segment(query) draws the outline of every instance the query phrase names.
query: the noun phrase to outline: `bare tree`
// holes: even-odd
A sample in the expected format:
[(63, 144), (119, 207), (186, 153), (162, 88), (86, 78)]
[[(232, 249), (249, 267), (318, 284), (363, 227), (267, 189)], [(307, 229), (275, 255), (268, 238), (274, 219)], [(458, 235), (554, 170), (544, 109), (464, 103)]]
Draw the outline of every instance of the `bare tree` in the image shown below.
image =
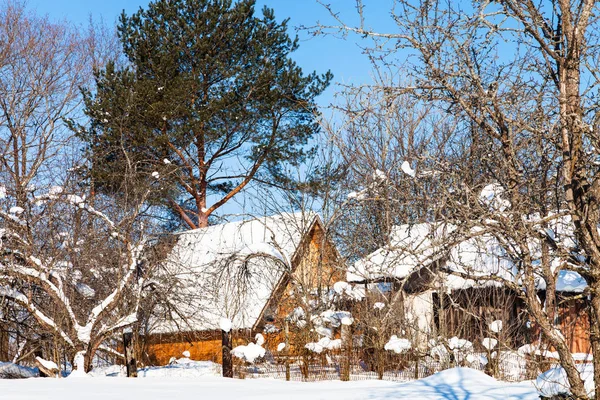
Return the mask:
[(44, 342), (50, 343), (50, 357), (57, 361), (63, 351), (80, 369), (88, 369), (93, 356), (118, 329), (135, 322), (144, 276), (149, 268), (141, 265), (149, 230), (142, 217), (145, 195), (130, 201), (131, 207), (122, 207), (108, 198), (89, 198), (89, 185), (80, 179), (77, 171), (80, 166), (77, 145), (64, 120), (80, 118), (80, 86), (92, 77), (92, 68), (101, 64), (110, 47), (110, 35), (99, 36), (97, 27), (90, 28), (90, 36), (79, 34), (75, 28), (66, 23), (57, 23), (38, 17), (17, 1), (5, 1), (0, 8), (0, 177), (0, 291), (5, 311), (3, 315), (15, 344), (14, 361), (25, 358)]
[[(594, 358), (596, 389), (600, 389), (599, 333), (600, 301), (597, 295), (600, 254), (597, 165), (598, 134), (596, 105), (597, 79), (597, 4), (592, 0), (543, 2), (485, 1), (466, 6), (448, 2), (397, 0), (391, 13), (397, 28), (390, 33), (368, 28), (363, 1), (357, 1), (358, 25), (348, 25), (327, 5), (337, 23), (315, 27), (318, 32), (364, 35), (372, 41), (367, 51), (379, 69), (408, 64), (407, 81), (399, 85), (381, 85), (380, 89), (389, 96), (396, 97), (407, 94), (459, 119), (452, 140), (465, 144), (464, 163), (441, 165), (436, 169), (447, 185), (433, 206), (450, 205), (453, 211), (451, 215), (438, 212), (435, 218), (461, 222), (461, 232), (466, 236), (489, 234), (500, 242), (519, 266), (516, 279), (503, 282), (522, 297), (529, 313), (551, 345), (559, 354), (573, 393), (578, 399), (588, 397), (563, 334), (556, 322), (556, 282), (561, 271), (573, 270), (586, 279), (591, 300), (591, 341)], [(546, 287), (544, 302), (539, 299), (537, 282), (542, 279)]]

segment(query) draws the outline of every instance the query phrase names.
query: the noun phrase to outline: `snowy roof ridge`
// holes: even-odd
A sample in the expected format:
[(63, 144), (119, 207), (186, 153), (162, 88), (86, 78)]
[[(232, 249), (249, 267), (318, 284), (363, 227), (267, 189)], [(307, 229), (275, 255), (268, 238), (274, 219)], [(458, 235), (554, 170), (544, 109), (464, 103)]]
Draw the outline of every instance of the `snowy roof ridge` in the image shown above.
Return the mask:
[(445, 245), (443, 241), (451, 234), (457, 231), (457, 226), (451, 223), (439, 222), (434, 223), (427, 222), (396, 225), (392, 227), (389, 243), (381, 248), (376, 250), (365, 257), (357, 261), (349, 268), (347, 280), (353, 282), (381, 278), (404, 278), (414, 271), (417, 267), (431, 263), (442, 258)]

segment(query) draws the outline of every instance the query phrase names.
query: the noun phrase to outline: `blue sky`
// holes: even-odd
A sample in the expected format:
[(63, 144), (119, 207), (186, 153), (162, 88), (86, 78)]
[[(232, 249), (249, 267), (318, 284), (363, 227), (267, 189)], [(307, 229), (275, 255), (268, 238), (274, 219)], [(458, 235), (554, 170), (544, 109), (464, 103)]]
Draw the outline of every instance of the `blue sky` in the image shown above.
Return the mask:
[[(360, 39), (353, 37), (344, 40), (333, 37), (310, 37), (303, 31), (297, 33), (301, 40), (300, 49), (292, 56), (306, 72), (315, 70), (321, 73), (330, 70), (334, 73), (334, 83), (359, 84), (371, 81), (370, 64), (357, 43)], [(28, 5), (42, 14), (47, 14), (53, 19), (65, 19), (78, 24), (86, 24), (91, 15), (96, 21), (102, 18), (107, 25), (114, 25), (122, 10), (130, 14), (147, 5), (150, 0), (29, 0)], [(265, 5), (275, 10), (275, 14), (278, 19), (290, 18), (290, 25), (292, 29), (301, 25), (312, 26), (318, 21), (328, 25), (335, 23), (326, 10), (315, 0), (257, 0), (257, 9), (261, 9)], [(375, 22), (378, 28), (391, 28), (389, 15), (391, 0), (365, 0), (367, 20)], [(355, 0), (326, 0), (329, 4), (350, 22), (356, 22)], [(319, 100), (320, 105), (327, 106), (334, 100), (334, 93), (340, 88), (333, 84)]]
[[(321, 73), (331, 70), (334, 75), (334, 82), (318, 100), (321, 107), (325, 107), (336, 101), (334, 95), (340, 88), (338, 84), (361, 84), (371, 82), (371, 66), (366, 56), (362, 54), (360, 39), (356, 36), (343, 39), (330, 36), (311, 37), (304, 31), (299, 31), (300, 47), (293, 57), (306, 73), (314, 71)], [(28, 0), (29, 7), (41, 14), (46, 14), (52, 19), (64, 19), (83, 26), (88, 24), (90, 16), (96, 21), (102, 20), (106, 25), (115, 26), (122, 9), (129, 15), (148, 4), (150, 0)], [(290, 18), (289, 26), (292, 34), (296, 34), (296, 28), (300, 26), (314, 26), (318, 21), (324, 24), (334, 25), (335, 21), (329, 14), (326, 9), (315, 0), (257, 0), (257, 9), (262, 9), (265, 5), (275, 10), (276, 17), (280, 20)], [(393, 22), (389, 16), (392, 0), (364, 0), (366, 6), (367, 26), (371, 23), (378, 29), (393, 29)], [(256, 211), (257, 204), (251, 204), (258, 196), (245, 191), (241, 193), (219, 211), (220, 216)], [(349, 23), (357, 23), (357, 14), (355, 8), (355, 0), (325, 0)], [(325, 115), (329, 115), (328, 111), (323, 109)]]

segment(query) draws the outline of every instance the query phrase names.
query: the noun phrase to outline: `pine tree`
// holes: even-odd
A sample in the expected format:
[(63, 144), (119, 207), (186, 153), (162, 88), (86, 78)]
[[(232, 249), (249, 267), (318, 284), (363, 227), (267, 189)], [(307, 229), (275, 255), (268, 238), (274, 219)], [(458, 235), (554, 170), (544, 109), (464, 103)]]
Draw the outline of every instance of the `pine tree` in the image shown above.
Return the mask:
[(139, 180), (140, 185), (154, 185), (163, 188), (154, 203), (165, 207), (191, 228), (207, 226), (209, 216), (254, 180), (282, 185), (292, 183), (284, 174), (285, 165), (300, 165), (311, 154), (310, 139), (318, 130), (315, 98), (327, 87), (332, 77), (330, 73), (305, 75), (289, 56), (298, 48), (298, 40), (287, 35), (287, 20), (277, 23), (272, 9), (264, 8), (260, 17), (254, 15), (255, 0), (157, 0), (131, 16), (121, 15), (117, 30), (129, 65), (121, 68), (111, 63), (95, 74), (95, 88), (84, 91), (85, 111), (90, 120), (89, 128), (77, 127), (80, 137), (87, 143), (91, 160), (90, 177), (98, 191), (122, 196), (123, 178)]

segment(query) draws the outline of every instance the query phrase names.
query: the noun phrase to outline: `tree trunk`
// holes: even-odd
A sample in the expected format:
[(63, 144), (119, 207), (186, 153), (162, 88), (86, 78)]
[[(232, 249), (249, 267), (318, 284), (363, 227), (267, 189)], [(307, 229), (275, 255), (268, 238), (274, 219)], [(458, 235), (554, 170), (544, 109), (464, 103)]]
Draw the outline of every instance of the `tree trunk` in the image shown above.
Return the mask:
[(232, 348), (231, 331), (227, 332), (222, 330), (222, 373), (223, 377), (233, 378), (233, 372), (232, 357), (231, 352)]
[(9, 341), (8, 326), (4, 324), (0, 324), (0, 362), (6, 362), (10, 361), (9, 356)]
[(590, 339), (593, 357), (594, 375), (594, 385), (596, 393), (600, 393), (600, 318), (600, 296), (598, 295), (600, 288), (600, 282), (591, 282), (591, 303), (590, 322)]
[(340, 374), (340, 379), (343, 381), (350, 381), (350, 365), (352, 346), (352, 337), (351, 326), (349, 325), (342, 324), (341, 330), (342, 352), (342, 362)]
[(123, 333), (123, 341), (126, 369), (127, 377), (137, 377), (137, 365), (135, 355), (135, 348), (133, 340), (133, 332), (129, 331)]
[(291, 376), (290, 371), (290, 367), (289, 358), (290, 354), (289, 341), (289, 322), (287, 318), (285, 321), (285, 369), (286, 381), (290, 381)]

